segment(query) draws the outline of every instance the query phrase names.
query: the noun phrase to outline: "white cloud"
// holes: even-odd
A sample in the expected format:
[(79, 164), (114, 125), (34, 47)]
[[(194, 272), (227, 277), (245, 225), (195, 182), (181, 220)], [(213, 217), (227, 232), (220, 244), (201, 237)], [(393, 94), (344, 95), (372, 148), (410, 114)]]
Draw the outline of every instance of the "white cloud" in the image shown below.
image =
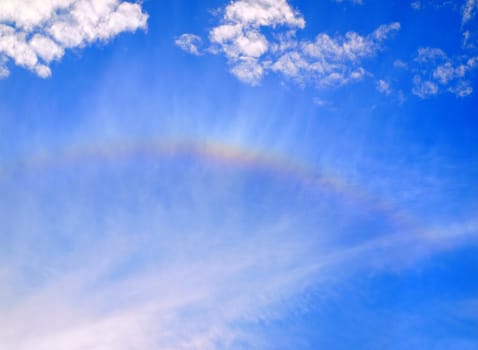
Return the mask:
[(415, 10), (417, 10), (421, 9), (422, 5), (420, 1), (415, 1), (411, 3), (411, 7)]
[(398, 59), (394, 61), (393, 66), (398, 69), (406, 69), (408, 68), (408, 64), (402, 60)]
[(404, 94), (403, 90), (392, 87), (391, 83), (386, 80), (380, 79), (376, 81), (376, 90), (380, 93), (390, 98), (395, 101), (399, 104), (402, 105), (406, 100), (405, 94)]
[(427, 80), (428, 81), (423, 81), (421, 77), (417, 75), (413, 77), (413, 83), (414, 85), (412, 90), (413, 94), (420, 97), (421, 98), (426, 98), (430, 96), (436, 95), (438, 92), (438, 85), (435, 83), (431, 81)]
[(475, 16), (478, 9), (478, 2), (475, 1), (477, 0), (466, 0), (466, 1), (463, 7), (462, 16), (462, 23), (465, 24), (467, 23)]
[(12, 57), (17, 65), (25, 66), (31, 69), (34, 69), (38, 62), (38, 58), (34, 51), (26, 42), (26, 37), (25, 33), (20, 33), (16, 32), (14, 28), (4, 25), (0, 24), (0, 51), (4, 60), (8, 57)]
[(231, 59), (257, 58), (267, 52), (269, 44), (265, 36), (255, 29), (245, 31), (238, 25), (222, 25), (213, 29), (210, 34), (210, 39), (212, 43), (219, 45), (221, 50)]
[(244, 28), (256, 28), (262, 26), (274, 26), (281, 25), (302, 28), (305, 26), (305, 22), (303, 18), (298, 12), (293, 10), (286, 0), (237, 0), (232, 2), (225, 8), (224, 20), (229, 23), (234, 23), (239, 25)]
[(390, 95), (392, 91), (389, 83), (383, 80), (378, 80), (376, 85), (377, 91), (385, 95)]
[(441, 92), (447, 92), (455, 94), (458, 97), (464, 97), (472, 94), (473, 90), (470, 78), (471, 71), (475, 68), (475, 61), (477, 56), (473, 56), (473, 51), (468, 50), (476, 48), (476, 31), (471, 27), (469, 22), (475, 17), (478, 9), (478, 2), (475, 0), (463, 0), (461, 8), (458, 2), (446, 1), (415, 1), (412, 5), (416, 10), (428, 6), (438, 9), (448, 6), (455, 13), (461, 11), (462, 23), (461, 27), (462, 37), (462, 46), (463, 50), (461, 54), (457, 54), (451, 57), (444, 50), (437, 48), (425, 47), (419, 48), (414, 61), (409, 63), (409, 67), (414, 75), (412, 92), (419, 97), (424, 98), (435, 95)]
[(223, 53), (231, 63), (231, 71), (238, 79), (251, 84), (257, 84), (261, 79), (266, 68), (264, 62), (260, 58), (270, 51), (270, 42), (260, 30), (264, 27), (274, 27), (281, 26), (292, 30), (305, 27), (305, 22), (301, 14), (293, 9), (286, 0), (239, 0), (231, 3), (224, 9), (223, 23), (210, 31), (209, 38), (212, 45), (211, 50), (217, 53)]
[(1, 61), (0, 70), (8, 72), (7, 63), (10, 59), (17, 65), (27, 68), (42, 77), (46, 77), (52, 74), (48, 65), (51, 61), (62, 59), (65, 49), (84, 46), (97, 41), (106, 41), (123, 32), (132, 32), (138, 29), (146, 29), (147, 15), (143, 13), (140, 4), (117, 0), (54, 0), (50, 1), (36, 0), (25, 1), (5, 0), (0, 0), (0, 55)]
[(434, 70), (432, 74), (434, 79), (441, 83), (442, 84), (447, 84), (456, 77), (461, 76), (459, 77), (463, 77), (464, 73), (464, 69), (462, 67), (464, 66), (461, 66), (456, 68), (450, 63), (452, 62), (446, 62), (446, 63), (439, 66)]
[(450, 87), (448, 91), (454, 94), (458, 97), (465, 97), (470, 95), (473, 93), (473, 89), (470, 82), (468, 81), (459, 81), (456, 86), (454, 86)]
[(477, 16), (478, 10), (478, 1), (474, 0), (466, 0), (462, 8), (462, 27), (463, 47), (466, 48), (476, 49), (478, 42), (478, 34), (476, 30), (476, 26), (472, 24), (477, 22), (473, 20)]
[(349, 32), (342, 36), (332, 37), (324, 33), (318, 35), (314, 41), (298, 41), (296, 45), (289, 45), (293, 49), (287, 49), (282, 52), (278, 52), (276, 57), (271, 58), (272, 63), (270, 67), (272, 71), (279, 72), (286, 76), (301, 82), (310, 81), (321, 87), (329, 86), (341, 86), (353, 81), (359, 80), (365, 76), (366, 72), (360, 63), (363, 59), (374, 56), (381, 48), (381, 42), (387, 38), (390, 33), (399, 29), (399, 23), (394, 23), (390, 25), (382, 26), (368, 36), (362, 36), (354, 32)]
[[(305, 21), (302, 15), (291, 7), (286, 0), (237, 0), (230, 3), (224, 10), (221, 24), (211, 29), (209, 33), (210, 46), (209, 51), (216, 54), (223, 54), (229, 62), (232, 74), (242, 81), (254, 85), (258, 84), (267, 72), (279, 73), (300, 83), (309, 82), (320, 87), (339, 86), (362, 79), (367, 73), (361, 64), (362, 59), (374, 56), (382, 47), (381, 43), (400, 28), (399, 22), (381, 26), (367, 37), (354, 32), (348, 32), (343, 36), (337, 35), (332, 37), (325, 33), (318, 34), (314, 41), (296, 40), (296, 30), (305, 28)], [(181, 47), (187, 52), (188, 47)]]
[(29, 44), (41, 59), (48, 63), (56, 59), (60, 59), (64, 54), (64, 49), (53, 40), (45, 36), (39, 34), (35, 34), (29, 42)]
[(295, 49), (289, 50), (280, 56), (272, 66), (272, 70), (281, 72), (285, 75), (300, 81), (307, 80), (311, 80), (320, 86), (340, 86), (361, 79), (366, 73), (365, 69), (361, 66), (361, 61), (366, 58), (374, 56), (381, 48), (381, 42), (388, 37), (390, 33), (398, 30), (400, 26), (397, 22), (389, 25), (381, 26), (375, 31), (367, 36), (362, 36), (354, 32), (349, 32), (342, 36), (331, 37), (326, 33), (319, 34), (313, 42), (305, 41), (299, 42), (299, 49)]
[(438, 94), (441, 90), (450, 92), (454, 94), (458, 97), (464, 97), (472, 94), (473, 90), (468, 76), (473, 69), (477, 66), (478, 57), (449, 57), (442, 49), (425, 47), (427, 48), (420, 48), (414, 60), (415, 65), (413, 68), (415, 75), (413, 79), (413, 87), (412, 92), (421, 98), (424, 98)]
[(423, 47), (418, 49), (418, 53), (415, 59), (415, 61), (424, 63), (428, 62), (435, 61), (438, 59), (446, 59), (447, 56), (444, 51), (438, 48)]
[(249, 84), (253, 85), (257, 84), (261, 79), (264, 73), (264, 69), (262, 65), (258, 61), (254, 59), (245, 59), (235, 65), (230, 71), (239, 79), (244, 82), (251, 83)]
[(200, 55), (201, 53), (199, 47), (202, 43), (202, 39), (198, 36), (193, 34), (183, 34), (175, 40), (175, 44), (183, 50), (191, 54), (196, 55)]

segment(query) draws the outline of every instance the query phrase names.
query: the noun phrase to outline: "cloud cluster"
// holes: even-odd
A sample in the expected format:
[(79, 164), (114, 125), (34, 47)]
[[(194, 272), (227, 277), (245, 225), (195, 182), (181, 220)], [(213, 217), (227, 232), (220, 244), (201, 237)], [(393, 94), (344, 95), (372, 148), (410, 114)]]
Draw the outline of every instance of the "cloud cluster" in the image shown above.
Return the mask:
[(9, 0), (1, 0), (0, 5), (0, 78), (8, 75), (9, 71), (6, 65), (11, 60), (17, 65), (32, 71), (41, 77), (47, 77), (51, 75), (50, 63), (63, 57), (65, 50), (84, 46), (97, 41), (106, 41), (123, 32), (129, 31), (133, 32), (138, 29), (146, 29), (148, 15), (143, 12), (140, 4), (118, 0), (54, 0), (50, 1), (36, 0), (23, 1)]
[(366, 74), (366, 70), (362, 66), (362, 60), (368, 57), (373, 57), (381, 48), (381, 43), (392, 33), (398, 31), (400, 27), (399, 23), (394, 23), (387, 25), (383, 25), (367, 36), (362, 36), (354, 32), (349, 32), (342, 36), (332, 37), (324, 33), (318, 35), (314, 41), (305, 41), (299, 42), (291, 49), (280, 50), (277, 60), (271, 65), (271, 69), (301, 82), (311, 80), (321, 87), (328, 87), (341, 86), (360, 79)]
[(224, 11), (223, 23), (210, 31), (209, 36), (213, 52), (222, 53), (227, 57), (232, 67), (231, 72), (241, 80), (253, 84), (257, 84), (263, 76), (266, 65), (264, 61), (265, 55), (271, 51), (272, 44), (263, 32), (263, 28), (280, 26), (292, 30), (305, 27), (305, 22), (301, 14), (293, 10), (286, 0), (239, 0), (228, 5)]
[(471, 71), (478, 66), (478, 56), (470, 57), (467, 56), (455, 58), (450, 58), (443, 50), (436, 48), (427, 48), (419, 48), (414, 61), (415, 67), (415, 74), (413, 78), (413, 86), (412, 93), (421, 98), (424, 98), (435, 95), (442, 91), (447, 91), (454, 94), (458, 97), (464, 97), (472, 94), (473, 90), (469, 76)]
[[(296, 39), (296, 30), (305, 28), (305, 21), (302, 15), (291, 7), (287, 0), (237, 0), (230, 3), (224, 10), (221, 24), (211, 29), (209, 33), (210, 46), (208, 51), (217, 54), (222, 54), (227, 58), (233, 74), (242, 81), (253, 85), (258, 84), (267, 72), (276, 72), (301, 83), (310, 82), (320, 87), (339, 86), (361, 79), (367, 72), (361, 65), (363, 59), (374, 56), (381, 48), (384, 40), (401, 28), (399, 22), (381, 26), (371, 34), (364, 36), (354, 32), (349, 32), (342, 36), (330, 36), (323, 32), (312, 41)], [(185, 39), (175, 43), (189, 53), (197, 53), (195, 45), (192, 50), (186, 39), (195, 37), (191, 34), (184, 34), (181, 38)]]
[(412, 85), (413, 83), (412, 93), (421, 98), (427, 98), (438, 94), (444, 91), (455, 94), (458, 97), (470, 96), (473, 92), (471, 73), (476, 66), (478, 57), (472, 50), (476, 48), (476, 29), (472, 20), (477, 15), (478, 3), (476, 0), (464, 0), (459, 2), (441, 1), (436, 2), (428, 1), (416, 1), (412, 3), (412, 8), (419, 10), (427, 6), (439, 9), (447, 6), (453, 11), (460, 14), (461, 18), (462, 50), (462, 54), (450, 56), (441, 49), (426, 47), (419, 48), (416, 56), (408, 66), (403, 68), (409, 68), (413, 72)]

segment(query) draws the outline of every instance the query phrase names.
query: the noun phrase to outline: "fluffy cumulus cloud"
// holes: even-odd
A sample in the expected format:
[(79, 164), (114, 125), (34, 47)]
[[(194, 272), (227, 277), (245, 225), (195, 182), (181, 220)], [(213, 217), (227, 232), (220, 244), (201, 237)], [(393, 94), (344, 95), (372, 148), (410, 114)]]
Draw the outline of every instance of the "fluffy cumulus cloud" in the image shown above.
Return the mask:
[(414, 60), (414, 64), (416, 65), (412, 92), (419, 97), (424, 98), (435, 95), (443, 91), (447, 91), (454, 94), (458, 97), (464, 97), (472, 94), (473, 90), (470, 78), (471, 73), (478, 65), (478, 56), (471, 57), (467, 56), (450, 58), (443, 50), (435, 48), (420, 48)]
[[(229, 62), (232, 74), (241, 80), (252, 85), (258, 84), (267, 72), (275, 72), (301, 83), (312, 83), (320, 87), (339, 86), (361, 79), (367, 72), (361, 63), (365, 58), (374, 56), (382, 47), (382, 42), (399, 29), (401, 24), (395, 23), (381, 26), (370, 34), (364, 36), (354, 32), (349, 32), (344, 35), (330, 36), (325, 33), (318, 34), (314, 41), (296, 39), (296, 31), (305, 28), (305, 21), (302, 15), (285, 0), (239, 0), (231, 2), (224, 10), (221, 23), (210, 30), (208, 51), (217, 54), (223, 54)], [(176, 43), (179, 47), (191, 53), (190, 47), (181, 41)], [(187, 39), (190, 34), (185, 34)]]
[(275, 28), (279, 26), (292, 30), (305, 27), (305, 21), (302, 16), (289, 5), (286, 0), (241, 0), (230, 3), (224, 10), (223, 24), (212, 29), (208, 35), (212, 46), (212, 51), (216, 53), (223, 53), (232, 65), (231, 72), (243, 81), (253, 84), (258, 83), (263, 76), (266, 66), (264, 59), (272, 49), (272, 44), (261, 30), (266, 27)]
[(147, 15), (142, 11), (141, 4), (118, 0), (54, 0), (50, 1), (36, 0), (21, 1), (11, 0), (0, 0), (0, 77), (8, 76), (9, 72), (7, 65), (9, 61), (34, 72), (41, 77), (47, 77), (51, 75), (49, 64), (53, 61), (61, 59), (67, 49), (81, 47), (97, 41), (106, 41), (123, 32), (147, 28)]

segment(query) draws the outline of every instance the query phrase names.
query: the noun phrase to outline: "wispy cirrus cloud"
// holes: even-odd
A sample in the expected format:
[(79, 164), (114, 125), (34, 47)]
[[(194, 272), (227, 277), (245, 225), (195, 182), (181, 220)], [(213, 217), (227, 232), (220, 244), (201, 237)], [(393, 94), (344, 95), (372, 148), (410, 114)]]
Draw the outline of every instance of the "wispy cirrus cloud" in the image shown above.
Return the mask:
[(354, 4), (363, 5), (364, 3), (364, 1), (362, 0), (333, 0), (338, 3), (349, 2)]
[[(332, 36), (326, 33), (319, 34), (313, 41), (296, 39), (296, 31), (305, 28), (306, 23), (302, 15), (285, 0), (278, 1), (266, 0), (238, 0), (231, 3), (225, 7), (220, 25), (213, 27), (209, 33), (209, 52), (223, 55), (227, 58), (232, 74), (242, 81), (253, 85), (258, 84), (267, 73), (277, 73), (301, 83), (309, 83), (321, 87), (337, 87), (361, 79), (367, 74), (362, 64), (362, 60), (375, 56), (382, 48), (382, 43), (401, 28), (399, 23), (384, 24), (370, 34), (364, 36), (354, 32)], [(188, 49), (177, 43), (180, 48)]]
[(51, 75), (50, 63), (63, 57), (67, 49), (82, 47), (97, 41), (105, 42), (123, 32), (133, 32), (137, 30), (146, 28), (148, 16), (143, 12), (140, 4), (131, 2), (116, 0), (60, 0), (48, 1), (36, 0), (25, 2), (20, 2), (13, 0), (2, 0), (0, 4), (0, 76), (6, 77), (9, 73), (8, 62), (12, 60), (15, 65), (23, 67), (44, 78)]
[[(411, 227), (351, 195), (325, 184), (316, 186), (292, 175), (283, 177), (273, 171), (252, 166), (188, 157), (186, 162), (172, 153), (166, 158), (132, 157), (125, 151), (117, 158), (101, 148), (98, 155), (90, 148), (88, 157), (48, 156), (41, 161), (26, 164), (13, 172), (3, 171), (0, 178), (0, 189), (7, 199), (0, 202), (0, 228), (8, 245), (0, 245), (0, 337), (7, 348), (23, 350), (34, 348), (40, 350), (84, 349), (119, 350), (135, 348), (188, 349), (227, 349), (243, 343), (249, 348), (258, 348), (260, 341), (251, 336), (250, 327), (282, 318), (312, 287), (327, 291), (340, 283), (340, 277), (391, 268), (400, 269), (425, 256), (476, 240), (478, 232), (476, 220), (455, 225), (445, 224), (432, 227)], [(364, 224), (361, 236), (357, 238), (355, 229)], [(373, 225), (366, 224), (369, 213), (373, 212)], [(250, 183), (246, 180), (252, 173), (255, 180)]]
[(476, 49), (478, 42), (478, 35), (475, 18), (476, 18), (478, 11), (478, 2), (475, 0), (466, 0), (466, 1), (462, 8), (462, 29), (463, 43), (463, 47), (467, 48)]

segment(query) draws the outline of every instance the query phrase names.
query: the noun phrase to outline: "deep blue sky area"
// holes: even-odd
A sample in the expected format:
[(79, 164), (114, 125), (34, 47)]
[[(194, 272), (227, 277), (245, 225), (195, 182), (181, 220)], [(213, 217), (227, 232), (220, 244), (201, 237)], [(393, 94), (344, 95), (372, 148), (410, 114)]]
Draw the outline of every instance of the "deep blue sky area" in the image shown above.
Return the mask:
[(438, 349), (470, 350), (478, 348), (478, 4), (476, 0), (411, 0), (403, 1), (355, 0), (173, 0), (78, 0), (30, 1), (0, 0), (0, 350), (253, 349)]

